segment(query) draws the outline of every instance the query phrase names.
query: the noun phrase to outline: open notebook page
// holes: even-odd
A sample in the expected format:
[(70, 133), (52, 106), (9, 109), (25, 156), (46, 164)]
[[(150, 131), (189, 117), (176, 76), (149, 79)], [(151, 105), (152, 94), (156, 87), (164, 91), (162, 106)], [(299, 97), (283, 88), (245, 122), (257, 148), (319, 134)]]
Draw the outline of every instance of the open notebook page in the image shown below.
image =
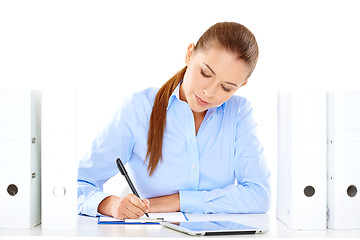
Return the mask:
[[(187, 221), (187, 219), (183, 212), (171, 212), (169, 213), (149, 213), (150, 220), (151, 219), (163, 218), (165, 222), (166, 221), (172, 222)], [(112, 217), (106, 216), (100, 216), (99, 218), (99, 222), (105, 223), (106, 222), (121, 222), (124, 220), (119, 220)], [(147, 217), (145, 215), (140, 218), (141, 219), (147, 219)]]

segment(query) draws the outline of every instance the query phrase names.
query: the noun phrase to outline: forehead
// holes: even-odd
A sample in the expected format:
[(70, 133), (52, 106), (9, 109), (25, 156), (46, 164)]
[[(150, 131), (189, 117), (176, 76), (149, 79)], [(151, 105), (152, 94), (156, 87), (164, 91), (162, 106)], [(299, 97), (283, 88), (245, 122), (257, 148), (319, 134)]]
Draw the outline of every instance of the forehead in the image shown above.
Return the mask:
[(235, 54), (226, 50), (222, 48), (216, 48), (215, 47), (205, 50), (200, 49), (196, 51), (194, 58), (195, 62), (201, 65), (206, 64), (211, 67), (211, 68), (215, 73), (217, 78), (222, 81), (229, 81), (237, 84), (240, 86), (246, 79), (248, 75), (249, 71), (249, 67), (245, 61), (237, 58)]

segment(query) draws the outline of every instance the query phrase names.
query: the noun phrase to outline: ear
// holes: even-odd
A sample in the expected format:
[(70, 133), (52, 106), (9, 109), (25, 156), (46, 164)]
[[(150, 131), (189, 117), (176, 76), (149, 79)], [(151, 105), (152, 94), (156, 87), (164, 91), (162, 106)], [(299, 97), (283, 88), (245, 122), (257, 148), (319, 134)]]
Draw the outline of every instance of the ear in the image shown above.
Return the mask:
[(242, 87), (246, 85), (248, 81), (246, 79), (245, 82), (240, 86)]
[(186, 55), (186, 57), (185, 61), (187, 66), (188, 66), (190, 62), (190, 58), (194, 52), (195, 48), (195, 44), (193, 43), (191, 43), (188, 47)]

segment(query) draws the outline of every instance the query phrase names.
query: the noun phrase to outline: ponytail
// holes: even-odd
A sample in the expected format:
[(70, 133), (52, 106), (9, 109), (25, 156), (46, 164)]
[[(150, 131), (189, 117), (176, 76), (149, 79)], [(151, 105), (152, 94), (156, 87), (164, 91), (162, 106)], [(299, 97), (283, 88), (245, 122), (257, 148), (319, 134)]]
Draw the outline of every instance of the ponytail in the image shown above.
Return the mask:
[(150, 176), (153, 174), (159, 162), (162, 158), (162, 152), (163, 138), (164, 132), (166, 125), (166, 117), (168, 102), (170, 97), (179, 83), (183, 80), (187, 68), (186, 66), (177, 73), (162, 86), (158, 92), (155, 98), (154, 104), (150, 118), (149, 128), (148, 132), (147, 149), (146, 159), (149, 159), (148, 170)]

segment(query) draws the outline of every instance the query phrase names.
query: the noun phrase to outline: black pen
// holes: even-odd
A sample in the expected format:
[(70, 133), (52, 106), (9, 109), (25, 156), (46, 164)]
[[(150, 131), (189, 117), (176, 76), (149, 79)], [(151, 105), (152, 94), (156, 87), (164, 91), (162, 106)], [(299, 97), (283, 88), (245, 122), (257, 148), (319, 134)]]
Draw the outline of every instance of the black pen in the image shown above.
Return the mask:
[[(128, 175), (126, 170), (123, 164), (120, 159), (121, 158), (117, 158), (116, 160), (117, 166), (121, 174), (124, 176), (128, 183), (134, 195), (135, 195), (139, 198), (141, 199), (132, 182), (129, 176)], [(148, 212), (144, 214), (149, 218)]]

